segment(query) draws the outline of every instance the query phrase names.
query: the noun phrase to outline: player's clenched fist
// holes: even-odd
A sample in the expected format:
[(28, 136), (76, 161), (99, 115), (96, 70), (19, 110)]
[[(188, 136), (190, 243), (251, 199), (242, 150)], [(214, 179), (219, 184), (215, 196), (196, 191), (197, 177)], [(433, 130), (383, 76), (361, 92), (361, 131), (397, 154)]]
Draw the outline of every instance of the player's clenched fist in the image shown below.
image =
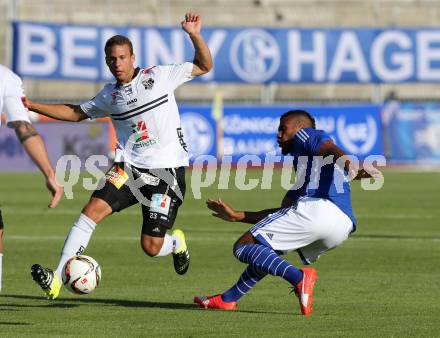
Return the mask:
[(192, 12), (189, 12), (185, 14), (185, 18), (181, 23), (182, 27), (184, 31), (191, 35), (200, 34), (201, 28), (201, 19), (200, 15), (197, 14)]

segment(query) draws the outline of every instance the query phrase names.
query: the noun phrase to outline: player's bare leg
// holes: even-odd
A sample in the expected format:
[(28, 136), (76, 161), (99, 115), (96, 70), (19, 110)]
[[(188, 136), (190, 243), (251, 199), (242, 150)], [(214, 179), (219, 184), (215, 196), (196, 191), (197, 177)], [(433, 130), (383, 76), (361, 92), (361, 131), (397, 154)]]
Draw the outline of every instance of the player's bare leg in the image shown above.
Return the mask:
[(96, 227), (97, 223), (103, 220), (104, 218), (112, 213), (111, 207), (103, 200), (98, 198), (92, 197), (83, 209), (81, 214), (78, 219), (73, 225), (65, 241), (57, 268), (55, 272), (49, 268), (45, 268), (39, 264), (34, 264), (31, 268), (31, 274), (33, 279), (42, 289), (49, 299), (53, 299), (57, 298), (61, 287), (61, 272), (64, 265), (69, 258), (73, 256), (82, 254), (87, 246), (92, 234)]
[(146, 254), (151, 257), (159, 257), (168, 255), (172, 253), (173, 257), (174, 266), (176, 273), (182, 275), (186, 273), (189, 267), (189, 251), (187, 247), (184, 232), (176, 228), (171, 235), (165, 232), (164, 237), (156, 237), (144, 234), (141, 235), (141, 247)]

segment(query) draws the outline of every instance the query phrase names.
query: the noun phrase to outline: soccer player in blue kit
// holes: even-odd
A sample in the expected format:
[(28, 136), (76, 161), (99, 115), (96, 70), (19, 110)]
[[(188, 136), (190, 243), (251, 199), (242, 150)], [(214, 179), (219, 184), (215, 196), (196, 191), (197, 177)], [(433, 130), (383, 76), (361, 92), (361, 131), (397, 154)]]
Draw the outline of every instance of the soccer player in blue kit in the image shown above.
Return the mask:
[(237, 211), (220, 199), (207, 201), (207, 207), (214, 211), (213, 215), (227, 221), (255, 224), (237, 240), (233, 248), (234, 257), (248, 265), (237, 282), (226, 292), (217, 295), (195, 297), (193, 301), (206, 310), (210, 308), (228, 310), (236, 310), (238, 300), (249, 291), (257, 283), (268, 274), (281, 277), (291, 284), (299, 301), (302, 314), (309, 315), (312, 311), (312, 293), (317, 276), (315, 268), (306, 267), (298, 269), (280, 256), (296, 249), (304, 265), (313, 264), (321, 254), (340, 245), (356, 228), (356, 221), (352, 210), (348, 174), (357, 179), (373, 177), (366, 170), (362, 169), (358, 171), (351, 165), (349, 157), (340, 149), (324, 131), (315, 129), (315, 119), (304, 110), (293, 110), (281, 115), (277, 139), (283, 155), (292, 155), (297, 178), (296, 182), (304, 182), (299, 187), (289, 190), (283, 200), (281, 208), (268, 209), (256, 212)]

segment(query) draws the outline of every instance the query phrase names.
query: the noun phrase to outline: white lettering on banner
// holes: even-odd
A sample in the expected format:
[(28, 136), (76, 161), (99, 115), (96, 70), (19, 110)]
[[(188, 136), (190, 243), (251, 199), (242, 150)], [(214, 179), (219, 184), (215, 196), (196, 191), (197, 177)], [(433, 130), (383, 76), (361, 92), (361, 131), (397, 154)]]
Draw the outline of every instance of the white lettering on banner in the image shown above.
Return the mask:
[[(314, 29), (310, 30), (294, 29), (276, 29), (267, 31), (263, 29), (208, 29), (206, 39), (217, 68), (201, 77), (203, 81), (217, 81), (222, 74), (221, 81), (242, 81), (250, 83), (261, 83), (270, 81), (287, 82), (367, 82), (371, 81), (388, 82), (417, 81), (440, 82), (440, 29), (352, 29)], [(153, 27), (108, 27), (69, 25), (56, 25), (15, 22), (16, 47), (14, 51), (14, 63), (19, 74), (25, 76), (84, 79), (89, 80), (111, 80), (113, 76), (108, 72), (103, 51), (106, 40), (119, 32), (126, 35), (132, 40), (138, 65), (151, 66), (158, 64), (180, 63), (191, 59), (193, 54), (187, 35), (180, 29), (157, 29)]]
[(392, 52), (391, 59), (392, 64), (398, 66), (393, 68), (388, 68), (385, 62), (385, 51), (391, 44), (395, 44), (402, 49), (411, 49), (412, 45), (412, 42), (408, 35), (399, 31), (386, 31), (378, 35), (378, 36), (373, 42), (371, 50), (371, 61), (373, 69), (381, 80), (391, 82), (408, 80), (414, 72), (413, 61), (413, 57), (410, 51), (404, 52)]
[(278, 148), (275, 137), (268, 139), (261, 138), (257, 139), (236, 139), (228, 137), (224, 137), (223, 142), (223, 149), (225, 155), (250, 154), (264, 154), (270, 152), (272, 152)]
[[(422, 31), (417, 33), (416, 37), (417, 43), (417, 51), (418, 57), (417, 68), (418, 72), (417, 74), (417, 78), (422, 81), (440, 81), (440, 47), (439, 49), (440, 41), (440, 32), (438, 31), (434, 32), (430, 31)], [(430, 63), (437, 62), (437, 67), (432, 67)], [(431, 44), (437, 44), (437, 48), (431, 48)]]
[(315, 121), (317, 129), (324, 130), (325, 132), (330, 134), (334, 132), (335, 130), (335, 118), (332, 116), (322, 116), (320, 117), (315, 117)]
[[(40, 76), (50, 76), (58, 68), (58, 56), (55, 49), (56, 41), (55, 33), (51, 28), (36, 24), (29, 24), (23, 23), (18, 26), (18, 32), (19, 54), (14, 57), (18, 57), (18, 72), (24, 74)], [(33, 60), (36, 56), (37, 60)]]
[(78, 39), (87, 40), (94, 42), (97, 37), (97, 30), (93, 28), (77, 27), (71, 27), (67, 26), (62, 28), (60, 33), (61, 41), (61, 48), (63, 52), (61, 54), (61, 71), (62, 75), (68, 77), (83, 78), (92, 80), (96, 80), (98, 76), (98, 69), (94, 66), (79, 65), (76, 61), (79, 59), (95, 59), (97, 51), (95, 45), (80, 45), (77, 41)]
[(272, 118), (270, 117), (244, 117), (240, 115), (236, 114), (232, 114), (223, 117), (223, 131), (228, 134), (235, 134), (250, 133), (259, 134), (263, 133), (272, 135), (277, 132), (279, 124), (279, 117)]
[(270, 79), (278, 70), (280, 63), (280, 53), (278, 43), (272, 35), (261, 29), (246, 29), (237, 34), (233, 39), (230, 51), (230, 59), (231, 65), (237, 76), (247, 82), (254, 83), (263, 82)]
[[(105, 53), (104, 49), (107, 41), (109, 39), (113, 36), (119, 34), (115, 30), (106, 28), (101, 31), (101, 37), (100, 46), (102, 53), (103, 53), (99, 63), (101, 66), (101, 77), (106, 80), (109, 81), (113, 79), (113, 77), (109, 70), (107, 65), (105, 61)], [(144, 62), (140, 59), (141, 55), (141, 33), (139, 29), (130, 29), (127, 34), (128, 38), (132, 41), (133, 47), (133, 51), (135, 55), (135, 65), (140, 63), (142, 67)]]
[(326, 41), (325, 33), (318, 31), (312, 33), (314, 49), (305, 51), (301, 49), (301, 33), (298, 31), (289, 31), (287, 39), (288, 47), (287, 45), (288, 55), (288, 79), (291, 81), (297, 82), (301, 80), (303, 75), (301, 70), (301, 66), (306, 63), (313, 65), (313, 80), (317, 82), (321, 82), (325, 80), (326, 74), (326, 51), (325, 47)]
[(366, 82), (370, 80), (370, 75), (357, 37), (355, 33), (351, 31), (347, 31), (342, 33), (338, 42), (334, 58), (329, 71), (328, 80), (336, 82), (341, 80), (341, 77), (344, 72), (355, 72), (357, 79), (361, 82)]
[(185, 61), (184, 54), (184, 40), (183, 31), (178, 30), (174, 30), (170, 32), (171, 40), (168, 47), (158, 30), (154, 29), (147, 29), (145, 36), (145, 42), (146, 64), (151, 65), (166, 64), (181, 63)]
[[(338, 138), (341, 143), (345, 148), (349, 152), (353, 154), (360, 155), (367, 154), (374, 146), (376, 142), (378, 134), (378, 128), (374, 119), (369, 113), (366, 117), (366, 123), (355, 123), (347, 124), (345, 116), (338, 117), (337, 122), (337, 132)], [(359, 145), (355, 144), (357, 143), (362, 143)]]
[[(225, 30), (220, 29), (214, 31), (206, 42), (210, 50), (211, 56), (214, 61), (227, 35), (227, 31)], [(201, 79), (206, 80), (204, 81), (212, 80), (214, 79), (215, 73), (215, 66), (211, 71), (201, 77)]]

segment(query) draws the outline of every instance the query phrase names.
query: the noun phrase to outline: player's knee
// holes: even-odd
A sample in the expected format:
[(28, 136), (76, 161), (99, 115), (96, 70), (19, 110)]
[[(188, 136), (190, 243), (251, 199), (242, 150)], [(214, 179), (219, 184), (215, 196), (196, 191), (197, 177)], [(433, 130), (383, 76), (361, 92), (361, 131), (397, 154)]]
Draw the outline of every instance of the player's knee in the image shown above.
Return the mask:
[(97, 198), (92, 197), (85, 207), (83, 208), (82, 213), (91, 219), (96, 223), (98, 223), (113, 212), (110, 206), (104, 200)]
[(157, 256), (159, 253), (163, 243), (163, 239), (156, 238), (152, 237), (142, 236), (141, 241), (141, 245), (142, 249), (148, 256), (153, 257)]
[(243, 245), (249, 244), (253, 244), (257, 243), (257, 242), (253, 236), (250, 231), (246, 231), (234, 244), (233, 249), (234, 253), (237, 249), (239, 247)]

